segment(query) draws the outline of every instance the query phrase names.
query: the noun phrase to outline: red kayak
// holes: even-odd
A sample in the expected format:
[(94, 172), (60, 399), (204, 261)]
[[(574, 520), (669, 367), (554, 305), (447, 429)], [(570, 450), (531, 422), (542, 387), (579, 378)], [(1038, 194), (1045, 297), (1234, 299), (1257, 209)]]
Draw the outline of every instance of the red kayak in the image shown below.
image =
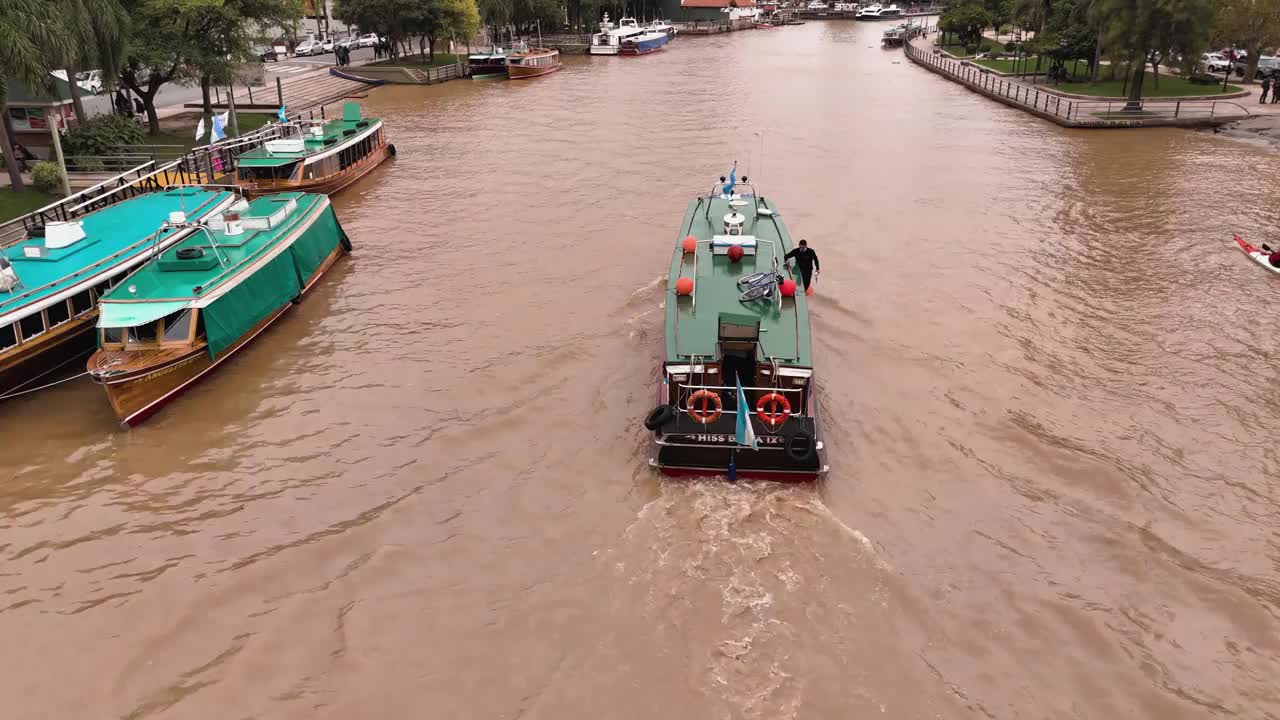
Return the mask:
[(1280, 274), (1280, 268), (1273, 266), (1269, 261), (1270, 253), (1267, 252), (1248, 243), (1237, 234), (1234, 238), (1237, 244), (1241, 249), (1244, 252), (1256, 262), (1273, 273)]

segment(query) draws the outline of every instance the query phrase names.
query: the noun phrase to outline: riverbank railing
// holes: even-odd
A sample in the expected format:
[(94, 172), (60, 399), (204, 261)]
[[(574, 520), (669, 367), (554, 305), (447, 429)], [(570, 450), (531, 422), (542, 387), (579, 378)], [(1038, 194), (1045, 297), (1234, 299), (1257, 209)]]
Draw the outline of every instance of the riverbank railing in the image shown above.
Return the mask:
[(931, 51), (922, 49), (909, 42), (904, 45), (904, 51), (911, 60), (978, 91), (1070, 127), (1107, 126), (1141, 126), (1145, 124), (1216, 124), (1250, 116), (1248, 109), (1235, 102), (1219, 100), (1144, 99), (1135, 101), (1125, 100), (1083, 100), (1071, 98), (1039, 88), (1012, 81), (977, 65), (952, 59)]

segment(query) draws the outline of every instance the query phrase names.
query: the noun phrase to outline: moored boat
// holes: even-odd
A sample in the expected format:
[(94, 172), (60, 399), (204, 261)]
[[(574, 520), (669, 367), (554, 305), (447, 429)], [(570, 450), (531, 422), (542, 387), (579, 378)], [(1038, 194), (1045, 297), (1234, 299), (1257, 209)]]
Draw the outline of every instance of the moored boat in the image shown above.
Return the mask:
[(121, 201), (69, 222), (50, 223), (34, 229), (26, 239), (0, 252), (0, 396), (37, 387), (37, 383), (88, 354), (93, 348), (98, 299), (130, 271), (147, 260), (155, 250), (169, 247), (190, 233), (168, 226), (170, 220), (199, 219), (227, 208), (237, 197), (229, 191), (186, 188), (154, 192)]
[(669, 275), (671, 293), (665, 307), (665, 351), (657, 382), (658, 405), (644, 422), (653, 435), (652, 465), (670, 475), (723, 475), (799, 481), (814, 479), (828, 471), (817, 410), (807, 299), (796, 288), (801, 276), (787, 265), (785, 256), (792, 248), (791, 238), (774, 208), (744, 177), (740, 184), (731, 180), (690, 202), (673, 251)]
[(672, 24), (666, 20), (656, 19), (647, 24), (646, 28), (652, 31), (665, 33), (674, 40), (679, 30)]
[(600, 32), (593, 34), (589, 54), (594, 55), (617, 55), (624, 39), (645, 33), (634, 18), (622, 18), (616, 28), (613, 24), (606, 13), (603, 20), (600, 24)]
[(483, 53), (473, 53), (468, 56), (468, 73), (472, 80), (507, 78), (507, 53), (499, 47), (495, 45), (491, 52)]
[(514, 80), (527, 79), (552, 73), (561, 69), (562, 65), (559, 50), (538, 47), (528, 48), (524, 42), (519, 42), (513, 47), (513, 51), (508, 54), (508, 78)]
[(867, 7), (859, 9), (855, 16), (855, 20), (875, 20), (898, 19), (903, 17), (904, 13), (895, 3), (888, 6), (883, 6), (879, 4), (874, 4)]
[(653, 30), (647, 30), (641, 34), (626, 38), (621, 43), (619, 54), (625, 56), (637, 56), (655, 52), (661, 49), (671, 40), (671, 36), (664, 32)]
[(753, 23), (753, 27), (756, 29), (772, 29), (775, 27), (772, 21), (768, 19), (758, 20)]
[(285, 124), (285, 135), (241, 155), (237, 162), (237, 181), (247, 196), (254, 197), (271, 193), (291, 191), (330, 194), (340, 191), (372, 170), (396, 152), (394, 145), (388, 142), (382, 121), (376, 118), (362, 118), (359, 104), (345, 103), (342, 118), (326, 121), (298, 121)]
[(350, 246), (326, 195), (287, 193), (238, 202), (224, 213), (202, 223), (185, 225), (185, 237), (123, 280), (100, 300), (99, 350), (90, 357), (87, 369), (93, 380), (103, 386), (112, 407), (124, 426), (141, 422), (243, 348), (303, 297)]

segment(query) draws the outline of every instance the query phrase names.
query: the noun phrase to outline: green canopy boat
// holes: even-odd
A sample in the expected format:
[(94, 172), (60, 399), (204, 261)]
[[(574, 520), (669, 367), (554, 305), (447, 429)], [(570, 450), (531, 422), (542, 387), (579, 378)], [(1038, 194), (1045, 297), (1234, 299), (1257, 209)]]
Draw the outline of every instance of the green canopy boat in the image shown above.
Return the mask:
[(98, 324), (100, 349), (89, 359), (88, 370), (95, 381), (103, 385), (113, 408), (127, 427), (139, 423), (246, 345), (304, 296), (344, 252), (350, 251), (350, 243), (325, 195), (286, 193), (237, 202), (225, 213), (197, 226), (185, 239), (166, 249), (100, 299)]
[(815, 394), (807, 300), (799, 286), (800, 272), (789, 267), (786, 257), (793, 243), (777, 211), (744, 177), (741, 182), (729, 181), (689, 203), (671, 259), (665, 322), (665, 352), (658, 383), (659, 404), (644, 421), (654, 440), (651, 464), (669, 475), (728, 475), (788, 481), (814, 479), (827, 471)]

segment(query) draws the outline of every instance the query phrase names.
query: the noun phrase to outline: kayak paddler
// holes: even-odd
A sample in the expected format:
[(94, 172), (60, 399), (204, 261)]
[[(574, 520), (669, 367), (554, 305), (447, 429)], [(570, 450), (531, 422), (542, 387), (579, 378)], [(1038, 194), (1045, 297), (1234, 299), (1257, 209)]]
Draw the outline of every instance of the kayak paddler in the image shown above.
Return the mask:
[(1269, 252), (1268, 261), (1273, 268), (1280, 268), (1280, 251), (1272, 248), (1264, 243), (1261, 247), (1264, 251)]
[(820, 274), (820, 264), (816, 253), (807, 246), (807, 240), (801, 239), (798, 247), (789, 252), (784, 256), (784, 260), (795, 258), (797, 266), (801, 273), (804, 286), (807, 291), (811, 285), (814, 274)]

